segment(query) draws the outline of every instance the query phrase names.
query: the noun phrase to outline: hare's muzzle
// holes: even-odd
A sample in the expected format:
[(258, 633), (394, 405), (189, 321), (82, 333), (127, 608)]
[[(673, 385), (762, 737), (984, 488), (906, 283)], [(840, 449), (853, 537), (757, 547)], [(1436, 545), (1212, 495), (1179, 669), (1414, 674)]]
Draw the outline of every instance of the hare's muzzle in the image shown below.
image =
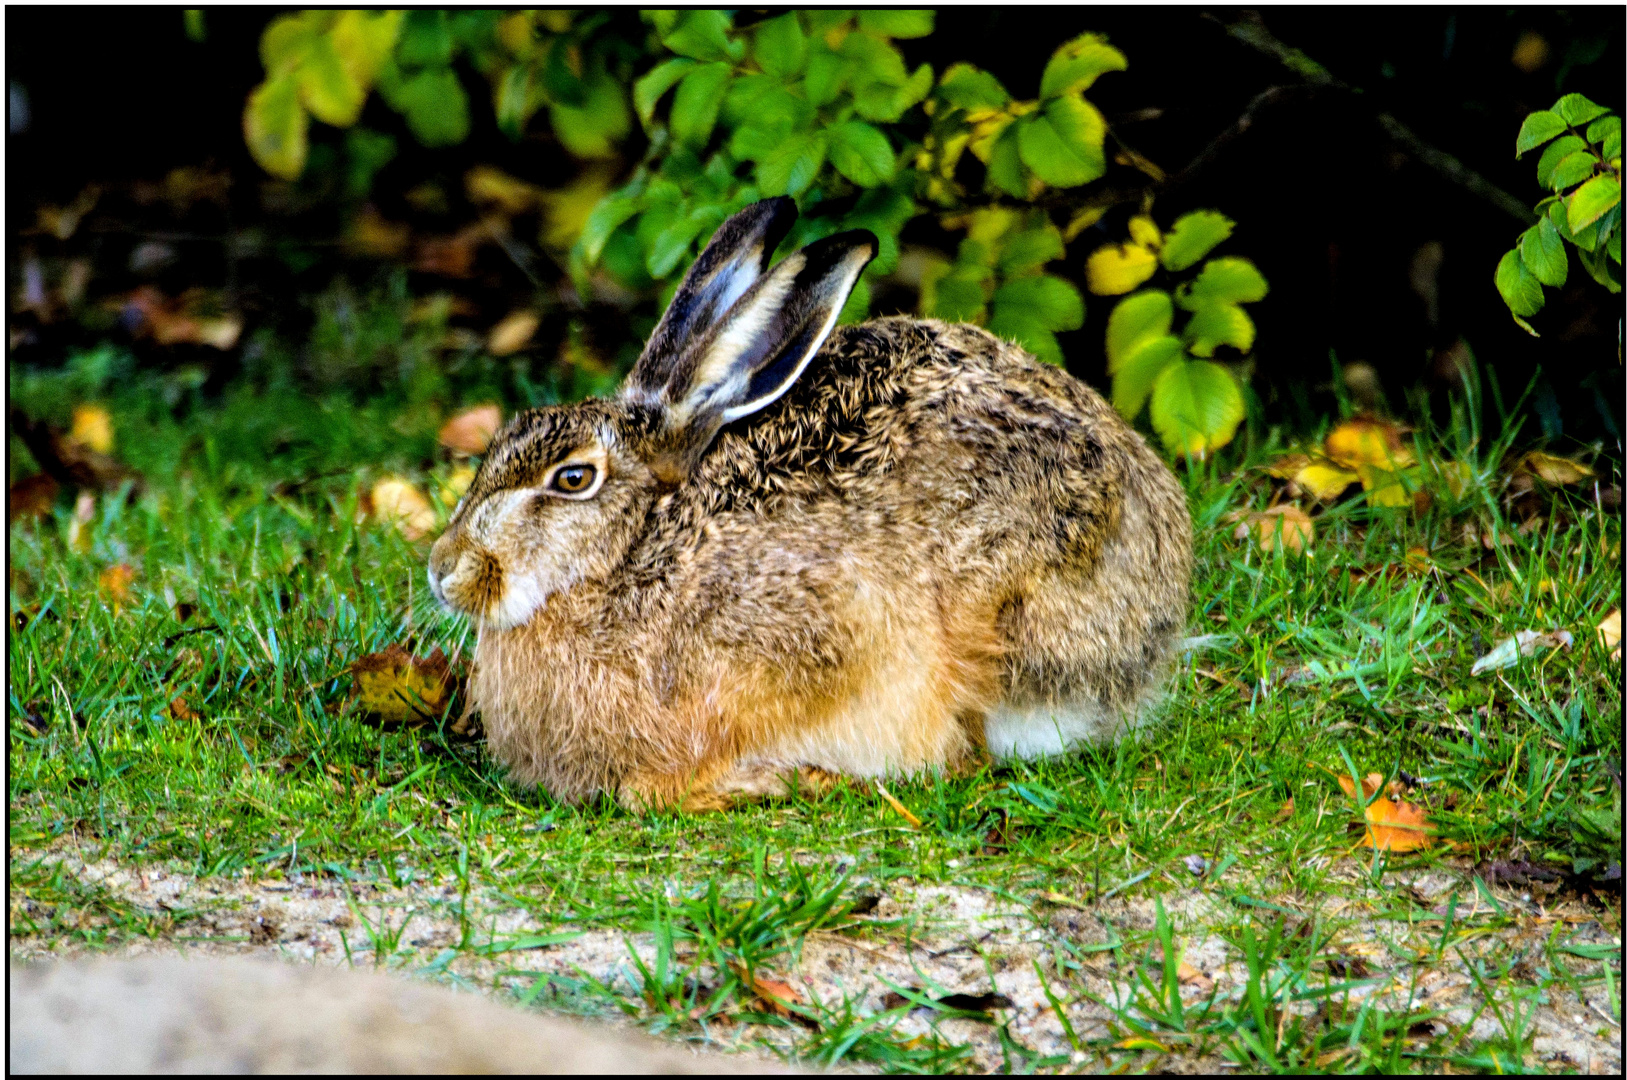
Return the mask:
[(450, 609), (472, 615), (482, 615), (501, 591), (501, 571), (495, 559), (471, 548), (451, 532), (438, 539), (431, 550), (428, 562), (428, 578), (431, 591), (439, 602)]

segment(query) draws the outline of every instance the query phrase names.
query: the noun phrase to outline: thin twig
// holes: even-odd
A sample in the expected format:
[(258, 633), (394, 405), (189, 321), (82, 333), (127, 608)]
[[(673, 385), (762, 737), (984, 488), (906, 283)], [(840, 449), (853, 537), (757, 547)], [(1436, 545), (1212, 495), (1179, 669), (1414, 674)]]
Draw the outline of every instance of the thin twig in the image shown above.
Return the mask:
[[(1534, 222), (1537, 216), (1524, 202), (1493, 184), (1452, 155), (1426, 142), (1391, 113), (1378, 112), (1375, 117), (1381, 129), (1422, 163), (1453, 183), (1468, 190), (1526, 225)], [(1360, 95), (1363, 91), (1338, 79), (1327, 69), (1303, 52), (1288, 45), (1271, 34), (1257, 13), (1250, 12), (1237, 22), (1225, 23), (1211, 15), (1203, 16), (1221, 25), (1232, 38), (1277, 61), (1297, 75), (1307, 84)]]

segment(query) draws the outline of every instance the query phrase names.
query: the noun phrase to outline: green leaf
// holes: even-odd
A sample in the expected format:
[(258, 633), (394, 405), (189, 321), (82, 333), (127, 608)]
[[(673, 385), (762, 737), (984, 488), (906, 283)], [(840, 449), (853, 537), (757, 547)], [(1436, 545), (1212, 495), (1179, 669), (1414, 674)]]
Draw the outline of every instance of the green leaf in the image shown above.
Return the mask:
[(987, 297), (984, 285), (991, 273), (986, 267), (957, 263), (933, 283), (930, 290), (923, 289), (924, 294), (929, 292), (926, 314), (951, 322), (978, 322), (983, 318)]
[(714, 9), (691, 9), (681, 14), (673, 30), (662, 37), (662, 43), (674, 53), (702, 61), (738, 61), (744, 56), (744, 43), (728, 37), (733, 22), (729, 13)]
[(1555, 140), (1545, 147), (1536, 167), (1536, 177), (1540, 186), (1550, 188), (1554, 172), (1561, 160), (1577, 151), (1586, 150), (1586, 143), (1582, 138), (1572, 135), (1566, 135)]
[(1528, 115), (1522, 124), (1516, 140), (1516, 157), (1546, 142), (1565, 131), (1567, 123), (1552, 111), (1540, 110)]
[(407, 11), (396, 52), (397, 63), (413, 67), (445, 66), (452, 62), (454, 42), (445, 10), (415, 9)]
[(303, 170), (308, 152), (308, 116), (300, 101), (300, 90), (296, 77), (285, 75), (261, 84), (250, 94), (245, 106), (243, 124), (246, 143), (256, 162), (269, 173), (284, 179), (297, 179)]
[(1078, 291), (1072, 284), (1054, 276), (1041, 274), (1008, 280), (996, 290), (993, 299), (997, 316), (1003, 312), (1009, 315), (1019, 313), (1048, 330), (1065, 331), (1078, 329), (1084, 321), (1084, 303)]
[(1583, 251), (1592, 251), (1596, 245), (1597, 223), (1582, 230), (1578, 233), (1574, 233), (1570, 230), (1565, 202), (1558, 198), (1549, 203), (1546, 216), (1555, 227), (1560, 236)]
[(1165, 237), (1159, 253), (1160, 261), (1166, 269), (1176, 272), (1186, 269), (1205, 257), (1212, 249), (1231, 235), (1234, 225), (1232, 221), (1216, 211), (1202, 210), (1188, 213), (1178, 219)]
[(804, 87), (804, 93), (809, 103), (816, 107), (827, 105), (834, 101), (844, 87), (848, 76), (849, 62), (847, 58), (832, 51), (821, 42), (817, 41), (809, 48)]
[(308, 11), (301, 13), (280, 16), (268, 24), (260, 39), (260, 57), (268, 76), (274, 77), (298, 66), (314, 38), (331, 24), (332, 16), (329, 12)]
[(902, 38), (917, 38), (930, 35), (934, 29), (934, 11), (930, 9), (875, 9), (859, 11), (858, 26), (861, 31), (879, 37)]
[(1003, 108), (1011, 99), (1010, 95), (995, 77), (966, 63), (957, 63), (945, 71), (938, 85), (938, 96), (953, 107), (967, 110)]
[(621, 84), (603, 72), (587, 84), (587, 97), (579, 108), (559, 101), (550, 107), (550, 118), (556, 137), (570, 153), (580, 158), (605, 158), (615, 155), (615, 142), (626, 136), (631, 129), (631, 120)]
[(1495, 271), (1494, 282), (1508, 307), (1517, 316), (1531, 316), (1542, 308), (1544, 301), (1541, 284), (1523, 263), (1517, 250), (1510, 250), (1504, 254)]
[(1611, 266), (1611, 260), (1605, 250), (1590, 252), (1578, 252), (1578, 260), (1592, 278), (1613, 293), (1622, 292), (1622, 276), (1619, 266), (1619, 258), (1615, 267)]
[(885, 81), (868, 81), (856, 80), (852, 88), (855, 111), (866, 119), (890, 122), (898, 120), (906, 110), (923, 99), (932, 87), (932, 72), (930, 66), (922, 63), (901, 85)]
[(843, 325), (849, 325), (863, 321), (868, 317), (871, 293), (867, 272), (858, 279), (848, 297), (838, 317), (838, 322)]
[(1574, 234), (1597, 221), (1609, 210), (1620, 203), (1620, 183), (1615, 176), (1599, 175), (1585, 183), (1566, 199), (1567, 218), (1570, 231)]
[(824, 163), (827, 149), (826, 136), (822, 132), (793, 135), (777, 150), (758, 165), (756, 173), (763, 196), (786, 195), (799, 196), (814, 181)]
[(1223, 257), (1210, 260), (1197, 277), (1177, 297), (1182, 307), (1192, 310), (1214, 303), (1247, 303), (1260, 301), (1268, 292), (1267, 282), (1250, 261), (1238, 257)]
[(996, 336), (1015, 343), (1043, 362), (1059, 367), (1064, 366), (1064, 358), (1054, 333), (1033, 317), (1030, 312), (1020, 309), (1005, 309), (996, 303), (986, 328)]
[(1146, 290), (1126, 297), (1115, 306), (1109, 317), (1106, 333), (1106, 351), (1109, 372), (1116, 373), (1142, 347), (1151, 341), (1168, 335), (1173, 318), (1173, 305), (1169, 294), (1161, 290)]
[(1060, 231), (1047, 220), (1037, 226), (1019, 231), (1009, 236), (998, 260), (999, 269), (1003, 277), (1010, 277), (1041, 267), (1046, 263), (1063, 257), (1065, 250)]
[(1157, 376), (1152, 391), (1150, 413), (1153, 426), (1171, 453), (1201, 456), (1229, 442), (1246, 413), (1240, 387), (1228, 370), (1210, 360), (1172, 362)]
[(1556, 287), (1564, 285), (1567, 275), (1567, 260), (1562, 239), (1553, 224), (1546, 216), (1520, 236), (1518, 251), (1523, 263), (1542, 284)]
[(1183, 358), (1184, 350), (1180, 339), (1168, 334), (1145, 339), (1122, 358), (1113, 374), (1112, 397), (1115, 408), (1127, 419), (1133, 419), (1141, 410), (1161, 373), (1170, 365)]
[(1102, 150), (1106, 124), (1093, 106), (1077, 97), (1062, 97), (1051, 101), (1042, 114), (1024, 117), (1016, 123), (1021, 161), (1043, 181), (1057, 187), (1077, 186), (1099, 178), (1105, 171), (1105, 159)]
[(588, 216), (579, 241), (585, 260), (590, 264), (596, 263), (612, 233), (621, 225), (639, 212), (640, 202), (636, 197), (622, 196), (612, 196), (600, 202)]
[(366, 94), (366, 88), (355, 79), (336, 50), (331, 35), (321, 35), (312, 41), (297, 70), (303, 105), (318, 119), (335, 126), (348, 127), (358, 119)]
[(1065, 44), (1053, 54), (1044, 71), (1039, 94), (1042, 100), (1080, 92), (1089, 88), (1100, 75), (1107, 72), (1126, 70), (1127, 60), (1122, 52), (1108, 44), (1104, 34), (1087, 33)]
[(698, 63), (690, 58), (678, 57), (663, 62), (635, 82), (633, 90), (633, 99), (638, 116), (647, 128), (651, 123), (654, 111), (661, 97)]
[(871, 188), (891, 179), (896, 171), (896, 156), (885, 135), (875, 127), (861, 121), (849, 121), (830, 127), (828, 152), (831, 163), (842, 175), (861, 187)]
[(992, 146), (986, 168), (986, 186), (1016, 198), (1028, 198), (1028, 184), (1023, 174), (1017, 124), (1009, 124), (996, 138)]
[(646, 268), (652, 278), (659, 280), (668, 277), (688, 252), (695, 239), (709, 223), (715, 228), (722, 218), (721, 208), (716, 208), (716, 218), (708, 222), (708, 216), (692, 214), (671, 224), (656, 237), (646, 258)]
[(765, 73), (785, 80), (801, 73), (807, 58), (807, 42), (796, 13), (792, 12), (763, 22), (755, 28), (754, 55), (759, 65)]
[(448, 146), (461, 142), (468, 135), (469, 121), (467, 96), (452, 70), (447, 67), (424, 70), (403, 82), (395, 94), (395, 107), (402, 112), (411, 130), (420, 143), (428, 147)]
[[(1588, 142), (1597, 145), (1602, 145), (1608, 142), (1614, 136), (1618, 148), (1616, 153), (1619, 154), (1619, 142), (1622, 126), (1620, 117), (1608, 115), (1592, 122), (1586, 129), (1586, 137)], [(1607, 158), (1617, 156), (1604, 151), (1602, 155)]]
[(1599, 162), (1598, 158), (1590, 151), (1585, 149), (1573, 152), (1559, 160), (1549, 178), (1549, 187), (1556, 192), (1579, 183), (1592, 175)]
[(731, 67), (724, 63), (706, 63), (693, 69), (683, 76), (674, 99), (669, 121), (673, 136), (680, 141), (697, 147), (705, 145), (712, 133), (732, 75)]
[(1608, 112), (1606, 108), (1598, 105), (1579, 93), (1572, 93), (1564, 96), (1557, 101), (1553, 107), (1553, 112), (1566, 123), (1574, 127), (1580, 127)]
[(1192, 355), (1210, 358), (1218, 346), (1224, 344), (1233, 346), (1243, 353), (1249, 352), (1255, 339), (1255, 327), (1250, 317), (1238, 305), (1230, 303), (1213, 303), (1198, 307), (1182, 332)]

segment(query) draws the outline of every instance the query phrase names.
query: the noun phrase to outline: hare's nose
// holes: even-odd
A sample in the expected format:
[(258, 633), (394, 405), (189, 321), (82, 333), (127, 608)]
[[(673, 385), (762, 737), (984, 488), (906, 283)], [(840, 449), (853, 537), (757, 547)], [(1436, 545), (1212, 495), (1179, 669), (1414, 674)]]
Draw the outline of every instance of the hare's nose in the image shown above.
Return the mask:
[(437, 587), (441, 581), (455, 573), (462, 553), (447, 541), (449, 537), (443, 537), (432, 546), (428, 563), (428, 571), (432, 588)]

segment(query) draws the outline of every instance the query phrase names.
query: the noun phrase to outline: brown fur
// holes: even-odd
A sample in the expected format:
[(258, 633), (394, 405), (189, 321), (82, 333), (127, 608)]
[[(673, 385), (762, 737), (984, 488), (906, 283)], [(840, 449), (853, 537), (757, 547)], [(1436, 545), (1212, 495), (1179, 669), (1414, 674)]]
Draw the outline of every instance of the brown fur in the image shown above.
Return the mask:
[[(857, 775), (904, 773), (967, 762), (983, 752), (983, 717), (1001, 702), (1024, 706), (1083, 701), (1127, 722), (1163, 679), (1187, 613), (1192, 541), (1184, 496), (1168, 468), (1094, 390), (975, 327), (897, 318), (837, 329), (781, 399), (721, 429), (689, 472), (658, 468), (672, 447), (661, 411), (635, 396), (525, 412), (503, 431), (431, 562), (432, 582), (447, 581), (465, 555), (489, 567), (445, 599), (482, 619), (471, 691), (482, 712), (492, 749), (517, 778), (569, 801), (608, 791), (630, 806), (722, 807), (733, 797), (776, 793), (798, 769)], [(540, 482), (543, 470), (590, 448), (602, 453), (609, 474), (593, 500), (546, 500), (481, 519), (482, 509)], [(508, 626), (492, 605), (521, 579), (548, 595), (527, 620)]]

